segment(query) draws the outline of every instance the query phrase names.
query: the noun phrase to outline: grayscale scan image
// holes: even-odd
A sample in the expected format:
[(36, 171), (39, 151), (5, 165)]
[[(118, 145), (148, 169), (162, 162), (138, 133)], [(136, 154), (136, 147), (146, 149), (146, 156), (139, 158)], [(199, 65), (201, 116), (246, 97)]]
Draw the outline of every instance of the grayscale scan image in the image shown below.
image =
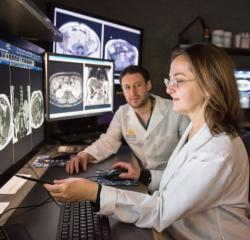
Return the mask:
[(109, 103), (110, 96), (109, 95), (109, 84), (107, 71), (111, 70), (108, 68), (96, 66), (90, 67), (89, 65), (88, 69), (89, 75), (88, 73), (88, 78), (86, 83), (86, 87), (87, 91), (85, 95), (85, 101), (86, 105), (90, 105), (107, 104)]
[(250, 89), (250, 81), (249, 79), (245, 79), (237, 78), (237, 83), (240, 97), (240, 103), (242, 108), (249, 108), (250, 106), (250, 93), (249, 95)]
[(12, 117), (10, 103), (7, 96), (3, 94), (0, 94), (0, 151), (6, 147), (6, 146), (10, 141), (12, 137)]
[(13, 135), (13, 143), (18, 142), (18, 141), (31, 133), (30, 117), (29, 104), (30, 91), (30, 87), (28, 86), (27, 85), (25, 89), (22, 85), (17, 90), (15, 86), (11, 86), (11, 97), (12, 101), (13, 121), (14, 130)]
[(122, 39), (112, 39), (107, 42), (105, 46), (105, 59), (110, 59), (114, 60), (115, 66), (115, 70), (117, 71), (121, 71), (125, 68), (130, 65), (136, 65), (138, 61), (138, 49), (134, 46), (132, 45), (128, 42)]
[(36, 90), (38, 91), (33, 91), (31, 97), (31, 124), (32, 128), (36, 129), (40, 127), (43, 123), (44, 119), (44, 107), (42, 91), (40, 90)]
[(250, 91), (250, 79), (242, 79), (238, 78), (237, 81), (237, 83), (239, 91)]
[(57, 47), (57, 53), (62, 53), (66, 54), (82, 56), (95, 57), (100, 57), (100, 51), (101, 53), (100, 44), (100, 40), (96, 33), (91, 28), (86, 25), (82, 23), (76, 22), (70, 22), (63, 24), (59, 29), (60, 31), (63, 35), (63, 41), (58, 43), (57, 44), (56, 49)]
[(58, 107), (72, 107), (77, 105), (82, 102), (83, 98), (83, 82), (82, 78), (79, 73), (73, 72), (58, 72), (50, 77), (49, 81), (50, 87), (49, 85), (50, 91), (50, 103)]

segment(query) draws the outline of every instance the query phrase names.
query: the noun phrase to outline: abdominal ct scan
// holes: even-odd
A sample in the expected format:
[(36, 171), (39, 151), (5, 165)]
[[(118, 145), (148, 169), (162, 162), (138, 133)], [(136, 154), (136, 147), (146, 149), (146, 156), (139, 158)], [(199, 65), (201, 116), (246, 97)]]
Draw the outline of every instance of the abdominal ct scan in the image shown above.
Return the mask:
[(92, 66), (94, 67), (89, 66), (88, 68), (88, 72), (89, 72), (86, 84), (87, 93), (85, 95), (85, 101), (86, 105), (92, 105), (107, 104), (110, 102), (109, 89), (109, 84), (107, 71), (110, 71), (109, 67), (103, 66)]
[(31, 124), (32, 128), (37, 129), (43, 124), (44, 118), (44, 107), (42, 91), (40, 90), (32, 92), (31, 99)]
[(125, 68), (130, 65), (137, 65), (138, 63), (138, 49), (134, 46), (128, 42), (122, 39), (112, 39), (107, 42), (105, 46), (105, 59), (110, 59), (114, 60), (115, 64), (115, 70), (117, 71), (121, 71)]
[(57, 73), (52, 75), (49, 80), (50, 88), (50, 103), (58, 107), (72, 107), (77, 105), (82, 102), (83, 98), (83, 92), (82, 94), (83, 84), (82, 78), (80, 74), (76, 72), (59, 72)]
[(4, 94), (0, 94), (0, 151), (5, 148), (10, 141), (12, 137), (12, 119), (11, 108), (10, 103), (8, 97)]
[(83, 23), (75, 22), (68, 22), (64, 24), (59, 28), (60, 31), (63, 35), (63, 41), (56, 44), (57, 52), (58, 53), (59, 53), (82, 56), (95, 57), (100, 57), (100, 40), (96, 32), (89, 27)]

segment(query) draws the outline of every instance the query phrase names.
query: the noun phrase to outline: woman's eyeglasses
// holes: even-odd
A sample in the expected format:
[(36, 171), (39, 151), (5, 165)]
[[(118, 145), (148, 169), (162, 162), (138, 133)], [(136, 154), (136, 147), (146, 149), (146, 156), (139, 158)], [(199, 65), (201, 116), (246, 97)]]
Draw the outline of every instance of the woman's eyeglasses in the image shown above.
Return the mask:
[(180, 87), (182, 84), (182, 83), (190, 81), (194, 81), (195, 79), (184, 80), (180, 80), (176, 79), (170, 80), (166, 78), (165, 77), (164, 82), (165, 86), (168, 87), (170, 86), (176, 88)]

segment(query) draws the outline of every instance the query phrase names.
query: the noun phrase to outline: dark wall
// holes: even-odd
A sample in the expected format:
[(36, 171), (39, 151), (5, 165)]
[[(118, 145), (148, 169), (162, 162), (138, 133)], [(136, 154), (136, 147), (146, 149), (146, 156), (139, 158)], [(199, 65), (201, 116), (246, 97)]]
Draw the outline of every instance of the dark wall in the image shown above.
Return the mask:
[[(250, 1), (242, 0), (213, 0), (209, 1), (191, 0), (186, 1), (182, 0), (156, 0), (152, 1), (138, 0), (129, 0), (125, 1), (117, 0), (109, 0), (105, 1), (101, 0), (62, 0), (53, 2), (67, 6), (117, 20), (144, 28), (143, 53), (142, 65), (148, 69), (151, 73), (154, 87), (153, 92), (162, 96), (166, 96), (163, 82), (163, 78), (168, 76), (168, 62), (171, 51), (178, 43), (178, 33), (190, 22), (198, 15), (204, 18), (207, 25), (212, 29), (223, 29), (234, 33), (250, 31), (249, 18), (250, 20)], [(250, 67), (250, 57), (246, 56), (242, 57), (237, 56), (233, 56), (236, 60), (236, 64), (245, 67)], [(33, 0), (42, 11), (46, 12), (46, 5), (53, 1), (45, 0)], [(198, 28), (195, 38), (198, 40), (202, 39), (201, 33)]]

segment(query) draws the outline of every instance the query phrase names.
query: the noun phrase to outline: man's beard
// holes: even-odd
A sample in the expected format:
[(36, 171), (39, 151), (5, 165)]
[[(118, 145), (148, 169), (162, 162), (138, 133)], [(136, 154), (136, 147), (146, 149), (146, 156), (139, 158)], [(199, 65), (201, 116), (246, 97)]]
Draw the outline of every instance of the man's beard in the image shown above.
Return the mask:
[(137, 104), (135, 104), (131, 103), (133, 104), (130, 103), (131, 107), (136, 108), (134, 109), (140, 108), (144, 106), (145, 106), (149, 99), (149, 95), (150, 96), (147, 92), (147, 94), (145, 94), (142, 100), (139, 100), (141, 101)]

